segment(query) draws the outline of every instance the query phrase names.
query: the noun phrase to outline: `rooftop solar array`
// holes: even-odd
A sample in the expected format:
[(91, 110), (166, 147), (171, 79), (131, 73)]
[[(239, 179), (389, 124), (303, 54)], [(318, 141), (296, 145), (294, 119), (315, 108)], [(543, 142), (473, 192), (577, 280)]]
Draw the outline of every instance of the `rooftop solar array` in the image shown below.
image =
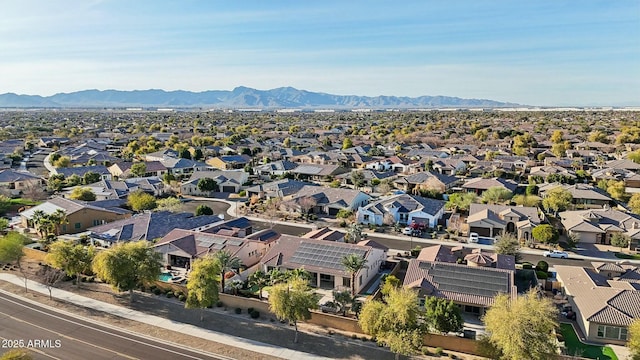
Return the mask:
[(242, 240), (231, 239), (227, 239), (226, 242), (227, 245), (234, 246), (238, 246), (242, 245), (244, 241)]
[(210, 236), (201, 236), (195, 235), (195, 239), (197, 246), (202, 247), (210, 247), (214, 244), (224, 244), (226, 240), (226, 239), (219, 238), (215, 238)]
[(420, 268), (427, 271), (433, 278), (432, 282), (438, 285), (438, 290), (488, 297), (493, 297), (498, 293), (508, 293), (510, 285), (510, 272), (492, 271), (484, 268), (464, 267), (460, 267), (441, 263), (435, 264), (427, 262), (420, 262)]
[(355, 249), (350, 247), (334, 246), (327, 244), (312, 242), (302, 242), (289, 261), (290, 262), (302, 265), (313, 266), (340, 270), (344, 270), (344, 266), (342, 264), (342, 260), (345, 255), (354, 254), (363, 258), (366, 254), (366, 250), (362, 249)]

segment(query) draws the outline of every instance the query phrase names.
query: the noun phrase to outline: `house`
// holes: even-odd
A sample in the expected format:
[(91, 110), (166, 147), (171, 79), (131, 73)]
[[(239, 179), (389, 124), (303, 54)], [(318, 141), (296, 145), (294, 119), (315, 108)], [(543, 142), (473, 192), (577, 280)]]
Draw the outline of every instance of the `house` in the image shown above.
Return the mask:
[(349, 185), (353, 185), (353, 174), (358, 173), (362, 175), (363, 186), (367, 186), (372, 187), (379, 183), (383, 180), (390, 179), (398, 175), (392, 171), (384, 172), (380, 172), (373, 170), (365, 169), (363, 170), (354, 170), (351, 172), (338, 175), (334, 178), (341, 181), (341, 184), (345, 186)]
[(251, 267), (258, 263), (267, 251), (274, 240), (266, 241), (254, 240), (216, 234), (211, 234), (190, 230), (178, 229), (174, 229), (167, 234), (154, 245), (153, 249), (162, 255), (164, 264), (169, 266), (190, 269), (192, 261), (201, 257), (214, 254), (220, 251), (225, 251), (238, 258), (243, 267)]
[(610, 196), (600, 189), (588, 184), (577, 183), (573, 185), (554, 183), (552, 184), (543, 184), (539, 185), (539, 193), (543, 198), (547, 196), (548, 191), (559, 186), (568, 191), (573, 196), (572, 204), (574, 208), (601, 208), (615, 203), (613, 199)]
[(517, 239), (523, 239), (526, 241), (532, 239), (532, 229), (541, 223), (539, 215), (538, 209), (533, 207), (481, 204), (471, 203), (469, 211), (469, 215), (466, 221), (469, 227), (469, 231), (478, 233), (481, 236), (493, 238), (502, 233), (510, 233), (515, 235)]
[(51, 148), (57, 146), (68, 144), (70, 141), (70, 139), (65, 137), (41, 137), (38, 142), (38, 146), (40, 147), (44, 147)]
[(100, 244), (105, 247), (109, 247), (114, 243), (121, 241), (136, 241), (143, 240), (152, 241), (163, 237), (174, 229), (178, 228), (190, 230), (201, 230), (223, 221), (217, 216), (194, 216), (193, 214), (184, 212), (180, 213), (174, 213), (167, 211), (158, 211), (160, 212), (143, 213), (124, 219), (110, 223), (95, 226), (88, 228), (90, 238), (95, 242)]
[(159, 151), (147, 154), (145, 154), (145, 161), (160, 161), (160, 162), (166, 159), (174, 159), (179, 157), (179, 155), (177, 151), (172, 149), (164, 149)]
[(356, 216), (357, 222), (363, 224), (372, 224), (379, 225), (392, 223), (409, 224), (420, 224), (424, 226), (434, 228), (445, 213), (445, 203), (444, 201), (407, 194), (400, 194), (386, 197), (365, 206), (359, 207)]
[(322, 214), (335, 215), (342, 209), (347, 210), (354, 211), (360, 207), (366, 205), (372, 197), (359, 190), (336, 188), (329, 188), (317, 186), (303, 186), (291, 199), (282, 205), (290, 211), (305, 213), (318, 213)]
[[(576, 173), (572, 170), (557, 166), (539, 166), (530, 168), (529, 179), (530, 181), (534, 180), (534, 181), (538, 178), (542, 179), (547, 182), (556, 182), (560, 180), (569, 180), (571, 181), (576, 179)], [(536, 183), (541, 183), (541, 181), (536, 181)]]
[(621, 159), (617, 160), (613, 160), (606, 162), (606, 167), (617, 169), (621, 169), (635, 171), (639, 171), (640, 169), (640, 164), (637, 163), (629, 159)]
[[(107, 168), (114, 178), (127, 178), (136, 176), (131, 173), (131, 167), (136, 163), (130, 162), (118, 162)], [(142, 177), (156, 177), (161, 178), (169, 171), (160, 161), (144, 161), (145, 167), (145, 172)]]
[(173, 174), (177, 178), (184, 178), (188, 177), (195, 171), (201, 171), (205, 170), (210, 169), (207, 164), (197, 161), (187, 159), (179, 158), (171, 158), (169, 157), (159, 161), (167, 168), (169, 173)]
[(450, 176), (466, 171), (467, 166), (465, 162), (460, 159), (449, 158), (439, 159), (432, 162), (432, 168), (437, 172), (444, 175), (450, 175)]
[(287, 160), (280, 160), (272, 162), (257, 166), (253, 168), (254, 174), (266, 178), (270, 178), (273, 176), (281, 176), (287, 173), (296, 168), (299, 164), (291, 162)]
[(287, 198), (295, 194), (305, 186), (316, 186), (315, 184), (307, 182), (288, 179), (283, 179), (250, 187), (246, 189), (247, 195), (249, 197), (256, 196), (261, 199), (282, 198)]
[(634, 171), (625, 169), (607, 167), (607, 168), (592, 170), (591, 172), (591, 176), (594, 182), (597, 182), (603, 180), (607, 181), (610, 180), (620, 181), (624, 181), (625, 187), (625, 192), (629, 193), (633, 193), (640, 192), (640, 175)]
[(594, 268), (558, 265), (554, 265), (558, 280), (562, 285), (563, 292), (576, 315), (576, 322), (585, 336), (585, 340), (591, 342), (625, 345), (628, 339), (628, 326), (636, 319), (640, 319), (640, 281), (640, 273), (637, 267), (632, 265), (620, 265), (612, 263), (593, 263)]
[(331, 241), (345, 242), (345, 237), (346, 233), (337, 230), (333, 230), (327, 227), (323, 227), (318, 229), (311, 231), (301, 236), (304, 238)]
[(199, 181), (204, 178), (208, 178), (212, 179), (217, 183), (218, 191), (236, 193), (240, 191), (242, 185), (247, 181), (249, 176), (247, 172), (235, 170), (233, 171), (220, 170), (215, 171), (197, 171), (192, 174), (189, 180), (184, 182), (180, 185), (181, 193), (186, 195), (201, 196), (212, 196), (212, 191), (201, 191), (197, 186)]
[(89, 188), (96, 196), (96, 200), (118, 199), (127, 197), (132, 192), (140, 190), (155, 196), (162, 196), (165, 192), (164, 182), (155, 177), (153, 178), (145, 178), (127, 179), (123, 181), (105, 180), (101, 180), (92, 184), (76, 186), (71, 188), (65, 189), (61, 194), (64, 198), (69, 198), (75, 188), (78, 187)]
[(468, 192), (473, 192), (479, 195), (490, 188), (495, 187), (499, 187), (509, 191), (512, 193), (515, 191), (518, 185), (515, 181), (498, 178), (492, 178), (488, 179), (480, 178), (474, 178), (467, 181), (467, 182), (461, 186)]
[(26, 192), (40, 191), (44, 190), (46, 183), (42, 178), (27, 171), (18, 171), (10, 169), (6, 169), (4, 170), (0, 170), (0, 188), (12, 196), (19, 196)]
[(311, 274), (311, 285), (319, 288), (330, 289), (351, 287), (351, 275), (341, 262), (346, 255), (356, 255), (366, 260), (367, 267), (362, 269), (356, 273), (354, 286), (356, 293), (360, 293), (366, 284), (376, 276), (380, 267), (385, 261), (387, 256), (384, 250), (377, 247), (323, 240), (310, 239), (289, 235), (282, 235), (271, 247), (260, 262), (263, 271), (267, 272), (273, 269), (278, 269), (283, 271), (303, 268)]
[(66, 215), (66, 222), (58, 227), (58, 234), (73, 234), (82, 232), (93, 226), (130, 218), (132, 214), (128, 211), (123, 209), (109, 208), (109, 209), (93, 205), (89, 203), (58, 197), (54, 197), (41, 204), (24, 211), (20, 213), (21, 222), (25, 228), (34, 227), (33, 219), (35, 214), (40, 211), (48, 215), (55, 213), (58, 209), (64, 211)]
[[(467, 255), (460, 253), (461, 247), (453, 249), (439, 245), (422, 249), (417, 258), (410, 260), (403, 283), (404, 287), (418, 290), (420, 296), (434, 296), (452, 301), (459, 306), (463, 312), (479, 316), (484, 315), (486, 309), (492, 306), (496, 295), (505, 294), (515, 300), (517, 293), (517, 288), (515, 284), (515, 259), (511, 256), (485, 252), (480, 249), (475, 249)], [(457, 263), (459, 259), (466, 261), (467, 265)]]
[(105, 165), (97, 165), (95, 166), (84, 166), (64, 168), (55, 168), (52, 174), (62, 174), (65, 178), (69, 178), (71, 176), (76, 175), (82, 178), (85, 174), (90, 173), (95, 173), (99, 174), (102, 179), (108, 180), (112, 180), (112, 176)]
[(308, 179), (314, 181), (325, 181), (334, 177), (341, 174), (349, 172), (349, 170), (339, 165), (332, 165), (310, 164), (301, 164), (290, 172), (295, 175), (297, 179)]
[(628, 213), (608, 208), (604, 209), (594, 209), (570, 211), (561, 212), (559, 215), (561, 222), (568, 235), (578, 236), (580, 243), (601, 244), (610, 245), (612, 236), (617, 233), (622, 233), (627, 235), (631, 238), (630, 249), (634, 250), (638, 250), (640, 246), (637, 245), (640, 240), (640, 216), (635, 214)]
[(407, 192), (411, 192), (423, 190), (426, 191), (435, 191), (443, 193), (451, 189), (461, 183), (461, 180), (457, 177), (445, 175), (435, 172), (425, 171), (396, 179), (393, 183), (395, 187)]
[(251, 157), (247, 155), (224, 155), (222, 156), (214, 157), (206, 160), (206, 164), (214, 168), (223, 170), (242, 169), (247, 165), (251, 163)]

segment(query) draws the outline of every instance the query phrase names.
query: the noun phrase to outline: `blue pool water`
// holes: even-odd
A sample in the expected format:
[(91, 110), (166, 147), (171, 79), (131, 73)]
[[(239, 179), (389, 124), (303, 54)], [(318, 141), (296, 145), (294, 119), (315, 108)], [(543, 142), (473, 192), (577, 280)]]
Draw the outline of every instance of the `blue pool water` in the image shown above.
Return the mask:
[(166, 282), (169, 282), (173, 277), (174, 276), (170, 273), (161, 273), (159, 276), (159, 280)]

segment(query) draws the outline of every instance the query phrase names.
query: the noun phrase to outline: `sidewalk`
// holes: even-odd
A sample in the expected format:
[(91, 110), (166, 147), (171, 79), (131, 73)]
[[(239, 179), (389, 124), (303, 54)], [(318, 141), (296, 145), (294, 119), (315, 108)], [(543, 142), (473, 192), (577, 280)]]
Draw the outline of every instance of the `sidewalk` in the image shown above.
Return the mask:
[[(319, 360), (327, 358), (251, 340), (233, 336), (171, 320), (103, 302), (75, 294), (64, 290), (52, 288), (52, 297), (80, 306), (94, 309), (120, 317), (169, 330), (227, 345), (266, 355), (287, 359)], [(0, 273), (0, 280), (24, 287), (24, 279), (12, 274)], [(32, 280), (28, 280), (29, 291), (34, 291), (48, 296), (49, 292), (45, 286)]]

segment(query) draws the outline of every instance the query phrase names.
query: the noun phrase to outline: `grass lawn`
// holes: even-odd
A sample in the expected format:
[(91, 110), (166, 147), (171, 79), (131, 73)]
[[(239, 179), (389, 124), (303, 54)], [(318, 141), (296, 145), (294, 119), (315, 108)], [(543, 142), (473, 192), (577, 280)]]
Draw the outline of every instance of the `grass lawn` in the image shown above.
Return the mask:
[(625, 259), (629, 259), (640, 260), (640, 254), (629, 254), (617, 252), (615, 255), (618, 258)]
[(591, 359), (612, 360), (616, 360), (618, 359), (615, 353), (610, 347), (606, 346), (589, 345), (582, 343), (576, 334), (571, 324), (564, 324), (560, 324), (560, 331), (565, 340), (565, 345), (569, 355), (575, 355)]
[(39, 204), (43, 202), (39, 201), (35, 201), (27, 199), (21, 198), (14, 198), (16, 199), (11, 199), (10, 202), (12, 205), (31, 206), (39, 205)]

